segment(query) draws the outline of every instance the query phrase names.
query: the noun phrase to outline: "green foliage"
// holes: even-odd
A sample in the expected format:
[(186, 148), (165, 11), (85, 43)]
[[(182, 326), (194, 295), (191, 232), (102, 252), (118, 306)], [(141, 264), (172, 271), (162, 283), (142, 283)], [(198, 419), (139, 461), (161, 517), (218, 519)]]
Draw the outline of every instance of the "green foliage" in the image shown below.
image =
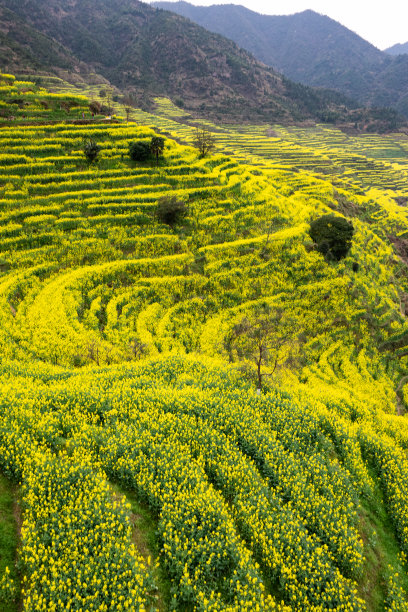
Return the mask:
[(89, 164), (91, 164), (96, 161), (101, 150), (101, 147), (97, 143), (95, 139), (91, 137), (85, 137), (83, 143), (83, 152)]
[(338, 261), (346, 256), (351, 246), (354, 229), (353, 224), (342, 217), (330, 214), (331, 215), (325, 215), (315, 220), (311, 223), (309, 232), (312, 239), (317, 246), (318, 251), (324, 255), (328, 260), (332, 259)]
[(165, 140), (163, 137), (157, 136), (152, 136), (150, 144), (150, 148), (152, 153), (156, 158), (156, 162), (158, 165), (159, 157), (160, 156), (164, 155), (163, 154), (165, 144)]
[(157, 201), (156, 215), (159, 222), (172, 226), (173, 226), (179, 223), (185, 218), (188, 213), (188, 209), (186, 203), (175, 196), (164, 196)]
[(149, 160), (151, 156), (152, 152), (151, 145), (146, 141), (139, 140), (141, 141), (134, 141), (129, 144), (129, 155), (132, 161), (136, 161), (141, 162)]

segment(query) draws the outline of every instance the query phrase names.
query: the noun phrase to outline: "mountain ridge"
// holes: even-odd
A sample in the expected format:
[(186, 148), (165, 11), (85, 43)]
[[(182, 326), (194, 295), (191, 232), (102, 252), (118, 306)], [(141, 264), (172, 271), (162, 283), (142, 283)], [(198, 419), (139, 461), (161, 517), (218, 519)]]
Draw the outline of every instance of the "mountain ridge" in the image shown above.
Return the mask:
[(310, 10), (287, 16), (262, 15), (239, 5), (213, 5), (209, 7), (195, 6), (186, 2), (153, 2), (154, 6), (177, 12), (212, 30), (225, 35), (266, 63), (295, 81), (311, 86), (335, 89), (365, 105), (391, 107), (408, 116), (408, 56), (398, 60), (389, 54), (382, 51), (333, 19)]
[[(380, 118), (368, 117), (366, 111), (354, 114), (358, 105), (346, 97), (333, 91), (315, 90), (293, 83), (222, 35), (211, 33), (187, 19), (136, 0), (71, 0), (68, 4), (58, 0), (50, 0), (45, 7), (40, 0), (0, 0), (0, 8), (11, 13), (20, 24), (43, 37), (43, 42), (60, 50), (62, 61), (71, 71), (100, 74), (139, 105), (158, 96), (168, 96), (181, 106), (220, 121), (227, 119), (233, 121), (300, 122), (306, 120), (346, 123), (372, 129), (396, 129), (399, 120), (389, 115)], [(28, 45), (35, 61), (41, 66), (41, 49)], [(11, 61), (6, 67), (12, 73), (14, 67)], [(44, 63), (50, 69), (49, 62)]]
[(387, 53), (393, 55), (408, 54), (408, 42), (404, 43), (398, 43), (384, 50)]

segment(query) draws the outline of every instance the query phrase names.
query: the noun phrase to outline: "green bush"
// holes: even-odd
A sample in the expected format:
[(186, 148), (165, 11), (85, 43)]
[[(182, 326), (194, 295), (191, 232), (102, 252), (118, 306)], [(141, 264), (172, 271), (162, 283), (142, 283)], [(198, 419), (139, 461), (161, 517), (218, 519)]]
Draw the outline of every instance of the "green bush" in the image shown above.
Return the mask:
[(157, 204), (156, 215), (159, 222), (172, 226), (180, 222), (187, 214), (188, 210), (185, 202), (178, 200), (176, 196), (164, 196), (158, 200)]
[(346, 256), (351, 246), (354, 229), (352, 223), (344, 218), (333, 214), (327, 214), (315, 220), (311, 223), (309, 233), (312, 239), (317, 246), (318, 251), (324, 255), (327, 260), (334, 260), (338, 261)]
[(150, 143), (145, 141), (135, 141), (129, 144), (129, 155), (132, 161), (137, 161), (141, 162), (146, 161), (150, 158), (152, 153), (151, 150)]
[(83, 145), (83, 151), (86, 158), (89, 164), (93, 163), (97, 158), (101, 149), (101, 148), (92, 137), (88, 138), (84, 138)]

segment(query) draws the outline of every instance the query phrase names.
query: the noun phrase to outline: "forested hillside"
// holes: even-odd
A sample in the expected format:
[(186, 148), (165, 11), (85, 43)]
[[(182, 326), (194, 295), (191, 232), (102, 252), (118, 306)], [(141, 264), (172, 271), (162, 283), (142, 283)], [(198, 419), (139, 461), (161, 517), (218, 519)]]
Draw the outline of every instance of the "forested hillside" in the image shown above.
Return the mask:
[[(153, 2), (154, 6), (178, 13), (208, 29), (226, 36), (267, 64), (295, 81), (314, 87), (325, 87), (339, 91), (365, 105), (394, 108), (408, 117), (408, 56), (395, 58), (390, 56), (390, 51), (382, 52), (352, 31), (327, 16), (308, 10), (291, 15), (262, 15), (235, 4), (204, 6), (198, 6), (185, 2)], [(397, 49), (395, 54), (404, 52)]]
[[(203, 121), (204, 133), (213, 139), (211, 152), (203, 157), (196, 146), (196, 120), (164, 98), (157, 98), (155, 113), (124, 109), (117, 104), (110, 122), (96, 112), (96, 106), (62, 82), (50, 81), (55, 91), (2, 74), (0, 92), (0, 343), (2, 356), (0, 386), (0, 536), (1, 604), (6, 612), (42, 610), (163, 610), (240, 611), (407, 610), (408, 496), (407, 358), (408, 336), (407, 214), (408, 138), (401, 134), (352, 137), (323, 125), (308, 128), (274, 125), (226, 127)], [(312, 241), (310, 225), (327, 214), (353, 225), (351, 249), (338, 259)]]
[(354, 126), (362, 115), (379, 130), (394, 130), (404, 124), (403, 118), (392, 112), (372, 113), (338, 92), (310, 88), (293, 83), (226, 38), (208, 31), (176, 14), (154, 8), (137, 0), (74, 0), (68, 3), (58, 0), (25, 0), (0, 0), (0, 15), (4, 30), (0, 37), (0, 50), (3, 70), (22, 75), (54, 75), (72, 82), (97, 83), (104, 79), (116, 88), (116, 95), (125, 96), (135, 106), (150, 108), (154, 97), (159, 95), (169, 97), (180, 106), (219, 122), (271, 122), (290, 123), (311, 120)]

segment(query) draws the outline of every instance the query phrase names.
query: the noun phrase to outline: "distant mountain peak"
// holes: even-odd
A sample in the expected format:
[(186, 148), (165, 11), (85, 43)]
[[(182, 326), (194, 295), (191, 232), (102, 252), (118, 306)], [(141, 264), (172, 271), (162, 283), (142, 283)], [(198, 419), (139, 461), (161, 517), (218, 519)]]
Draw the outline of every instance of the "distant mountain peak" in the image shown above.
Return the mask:
[[(23, 66), (25, 71), (43, 69), (52, 74), (59, 74), (53, 66), (48, 43), (53, 40), (54, 50), (58, 48), (71, 73), (83, 67), (88, 74), (97, 73), (134, 100), (135, 105), (151, 108), (153, 99), (158, 96), (167, 96), (184, 108), (197, 115), (204, 115), (216, 121), (287, 123), (308, 120), (347, 123), (356, 124), (355, 111), (357, 104), (341, 94), (321, 88), (317, 90), (294, 83), (226, 37), (210, 31), (179, 15), (136, 0), (69, 0), (0, 0), (0, 10), (10, 10), (11, 20), (22, 24), (13, 32), (14, 40), (0, 35), (2, 57), (6, 59), (3, 70), (13, 72), (16, 58), (20, 60), (19, 69)], [(266, 18), (261, 15), (240, 8), (232, 10), (224, 5), (222, 16), (217, 17), (218, 22), (249, 23), (252, 37), (257, 31), (267, 38), (270, 33), (262, 27)], [(20, 39), (23, 26), (31, 33), (30, 41)], [(378, 125), (367, 118), (367, 111), (363, 109), (361, 114), (364, 118), (363, 125)], [(177, 6), (190, 11), (193, 7), (187, 3), (177, 3), (169, 8)], [(386, 117), (387, 128), (380, 115), (381, 129), (389, 129), (390, 123)], [(13, 55), (9, 52), (13, 43)], [(397, 121), (392, 117), (392, 125)]]
[(386, 49), (385, 48), (385, 52), (391, 55), (397, 55), (408, 54), (408, 42), (402, 44), (398, 43)]
[[(303, 88), (294, 84), (225, 37), (209, 31), (173, 12), (157, 10), (154, 6), (134, 0), (48, 0), (0, 0), (0, 9), (9, 10), (12, 15), (34, 33), (38, 31), (45, 38), (40, 47), (47, 47), (47, 41), (53, 41), (66, 51), (67, 58), (74, 58), (69, 68), (74, 71), (81, 62), (134, 98), (137, 104), (149, 105), (154, 97), (164, 95), (178, 101), (187, 109), (220, 120), (279, 122), (300, 121), (306, 118), (320, 120), (320, 112), (332, 112), (336, 107), (341, 114), (350, 102), (335, 94)], [(29, 45), (28, 54), (35, 62), (27, 65), (27, 52), (20, 64), (30, 70), (40, 66), (52, 71), (52, 56), (46, 66), (40, 57), (38, 46)], [(11, 60), (5, 68), (12, 73), (14, 65)], [(188, 3), (179, 2), (176, 6), (188, 8)], [(3, 57), (9, 56), (5, 47)]]
[(310, 9), (290, 15), (262, 15), (238, 5), (195, 6), (184, 1), (174, 3), (168, 2), (154, 2), (154, 6), (177, 12), (212, 31), (224, 35), (252, 53), (260, 60), (295, 81), (308, 85), (335, 89), (365, 104), (376, 106), (391, 106), (408, 116), (408, 56), (397, 61), (390, 55), (408, 53), (408, 45), (397, 45), (384, 53), (354, 32), (333, 19)]

